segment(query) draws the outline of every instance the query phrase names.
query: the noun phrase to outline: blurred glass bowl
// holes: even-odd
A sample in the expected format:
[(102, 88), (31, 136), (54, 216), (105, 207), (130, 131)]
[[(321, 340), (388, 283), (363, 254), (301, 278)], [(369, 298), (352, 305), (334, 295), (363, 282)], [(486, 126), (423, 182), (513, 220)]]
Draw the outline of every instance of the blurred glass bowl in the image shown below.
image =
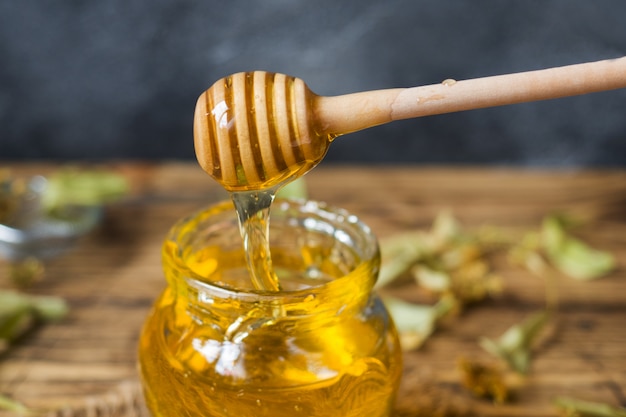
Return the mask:
[(101, 220), (103, 211), (102, 207), (86, 206), (72, 206), (64, 207), (62, 211), (50, 214), (41, 206), (42, 196), (47, 186), (47, 179), (42, 176), (35, 176), (19, 183), (20, 180), (11, 178), (0, 181), (0, 206), (4, 211), (0, 217), (0, 256), (12, 262), (18, 262), (28, 258), (36, 258), (42, 260), (49, 259), (60, 255), (75, 245), (77, 239), (92, 230)]

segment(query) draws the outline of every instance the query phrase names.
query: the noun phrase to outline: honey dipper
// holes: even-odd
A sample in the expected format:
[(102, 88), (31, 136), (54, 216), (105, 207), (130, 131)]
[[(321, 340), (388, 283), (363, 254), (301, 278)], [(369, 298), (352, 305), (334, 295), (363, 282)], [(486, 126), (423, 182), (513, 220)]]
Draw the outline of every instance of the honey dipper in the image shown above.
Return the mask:
[(432, 85), (371, 91), (328, 97), (315, 95), (300, 78), (260, 71), (238, 73), (219, 80), (198, 98), (194, 119), (194, 138), (197, 159), (204, 170), (230, 191), (253, 190), (271, 187), (289, 179), (301, 176), (322, 160), (333, 138), (348, 133), (397, 120), (474, 109), (571, 96), (626, 87), (626, 57), (614, 59), (525, 72), (458, 81), (448, 80)]

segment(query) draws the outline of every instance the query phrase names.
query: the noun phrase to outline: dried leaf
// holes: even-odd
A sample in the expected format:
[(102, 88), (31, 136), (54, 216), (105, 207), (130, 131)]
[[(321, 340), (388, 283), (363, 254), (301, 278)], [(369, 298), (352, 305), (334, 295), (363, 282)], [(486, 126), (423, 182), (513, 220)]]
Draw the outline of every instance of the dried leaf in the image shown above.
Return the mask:
[[(12, 342), (27, 332), (35, 323), (35, 316), (28, 306), (24, 306), (17, 304), (9, 304), (2, 308), (3, 312), (0, 312), (0, 353), (4, 353), (9, 347)], [(13, 307), (15, 308), (12, 312), (8, 310)]]
[(513, 371), (523, 374), (528, 372), (530, 365), (533, 345), (549, 318), (549, 312), (543, 311), (534, 314), (530, 316), (521, 323), (515, 324), (502, 334), (500, 338), (496, 341), (486, 338), (481, 338), (480, 343), (481, 347), (493, 355), (505, 361)]
[(432, 306), (419, 304), (410, 303), (387, 295), (383, 300), (390, 314), (393, 319), (399, 334), (403, 350), (411, 350), (420, 347), (434, 331), (439, 320), (456, 306), (456, 302), (453, 298), (447, 297), (442, 298), (438, 303)]
[(524, 234), (520, 241), (509, 248), (508, 255), (508, 260), (512, 263), (524, 267), (533, 273), (540, 276), (547, 272), (548, 266), (540, 253), (541, 249), (541, 237), (539, 232), (535, 231), (531, 231)]
[(423, 233), (419, 232), (408, 232), (410, 233), (399, 234), (380, 241), (381, 262), (381, 266), (376, 287), (380, 288), (392, 282), (409, 271), (412, 266), (425, 256), (425, 254), (430, 252), (427, 236)]
[(65, 317), (69, 313), (69, 308), (66, 302), (62, 298), (51, 296), (28, 296), (32, 309), (37, 315), (38, 319), (48, 322), (58, 321)]
[(382, 287), (408, 272), (415, 264), (434, 266), (445, 273), (449, 269), (457, 268), (469, 260), (474, 259), (481, 256), (481, 249), (475, 244), (466, 243), (472, 240), (471, 236), (464, 234), (459, 223), (449, 211), (442, 211), (436, 216), (430, 231), (426, 232), (416, 231), (396, 235), (380, 241), (382, 263), (377, 286)]
[(626, 417), (626, 408), (615, 407), (602, 403), (584, 401), (568, 398), (558, 398), (555, 402), (556, 406), (563, 411), (565, 416), (570, 417)]
[(500, 277), (490, 272), (488, 264), (483, 259), (477, 259), (464, 263), (457, 269), (448, 271), (436, 270), (424, 265), (418, 264), (411, 271), (418, 285), (435, 293), (442, 294), (447, 294), (456, 298), (462, 305), (466, 305), (481, 301), (488, 297), (493, 296), (501, 292), (502, 288), (502, 283)]
[(22, 294), (14, 291), (0, 291), (0, 353), (8, 349), (9, 345), (39, 322), (59, 320), (67, 314), (68, 308), (64, 300), (56, 297), (46, 296), (34, 296)]
[(440, 297), (453, 296), (457, 307), (482, 300), (501, 291), (502, 285), (501, 280), (491, 272), (488, 264), (484, 257), (484, 249), (476, 237), (463, 231), (459, 222), (447, 211), (442, 211), (437, 216), (429, 233), (414, 232), (397, 235), (381, 242), (382, 268), (377, 286), (381, 287), (404, 275), (411, 274), (419, 286), (432, 292)]
[(466, 243), (461, 242), (447, 247), (445, 249), (441, 254), (440, 259), (441, 266), (446, 269), (455, 269), (463, 266), (470, 262), (482, 258), (483, 252), (477, 243), (473, 242), (469, 243), (465, 242)]
[(450, 290), (451, 284), (451, 276), (446, 272), (433, 269), (425, 265), (417, 265), (410, 270), (418, 285), (431, 291), (438, 293), (442, 293)]
[(461, 358), (458, 363), (458, 367), (462, 374), (462, 384), (475, 395), (479, 397), (492, 399), (495, 403), (505, 403), (509, 396), (509, 390), (505, 382), (505, 376), (501, 371), (495, 367)]
[(56, 172), (49, 177), (47, 185), (42, 197), (42, 205), (48, 212), (53, 213), (68, 206), (97, 206), (109, 203), (117, 200), (128, 192), (128, 184), (124, 177), (110, 172), (72, 169), (68, 168)]
[(521, 251), (513, 255), (516, 257), (516, 263), (519, 263), (527, 269), (532, 273), (538, 276), (543, 276), (549, 272), (549, 267), (543, 256), (539, 253), (534, 251), (527, 251), (521, 252)]
[(462, 228), (457, 220), (449, 210), (445, 210), (438, 213), (433, 223), (431, 234), (437, 243), (444, 245), (462, 236)]
[(0, 410), (10, 411), (19, 415), (23, 416), (31, 414), (31, 411), (25, 406), (19, 402), (8, 397), (0, 394)]
[(276, 198), (291, 199), (308, 199), (308, 194), (307, 185), (305, 181), (305, 177), (300, 177), (282, 187), (276, 194)]
[(603, 276), (612, 271), (616, 265), (614, 257), (609, 253), (593, 249), (585, 243), (569, 235), (558, 218), (552, 216), (546, 218), (542, 225), (542, 242), (547, 255), (551, 263), (558, 269), (565, 274), (574, 278), (582, 280), (592, 280)]

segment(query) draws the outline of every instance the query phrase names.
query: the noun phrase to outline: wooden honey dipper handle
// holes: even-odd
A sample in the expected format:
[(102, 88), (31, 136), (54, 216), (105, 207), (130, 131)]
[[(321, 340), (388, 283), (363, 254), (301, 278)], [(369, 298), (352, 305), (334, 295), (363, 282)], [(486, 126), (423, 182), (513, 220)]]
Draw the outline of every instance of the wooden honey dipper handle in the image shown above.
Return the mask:
[(371, 91), (332, 97), (318, 97), (316, 101), (315, 112), (324, 130), (330, 133), (341, 134), (352, 132), (392, 121), (460, 111), (565, 97), (622, 88), (626, 88), (626, 57), (616, 59), (593, 62), (533, 71), (501, 75), (460, 81), (446, 80), (438, 84), (417, 87)]

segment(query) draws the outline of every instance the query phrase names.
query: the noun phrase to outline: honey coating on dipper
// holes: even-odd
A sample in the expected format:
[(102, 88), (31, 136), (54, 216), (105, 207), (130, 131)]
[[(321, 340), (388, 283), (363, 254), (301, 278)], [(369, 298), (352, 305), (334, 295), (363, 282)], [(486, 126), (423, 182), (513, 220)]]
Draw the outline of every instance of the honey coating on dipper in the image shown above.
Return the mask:
[(314, 95), (301, 79), (284, 75), (260, 71), (234, 74), (218, 81), (200, 96), (197, 102), (194, 120), (194, 132), (196, 156), (202, 168), (228, 191), (262, 190), (274, 187), (303, 175), (318, 164), (325, 155), (334, 136), (322, 132), (312, 110)]

